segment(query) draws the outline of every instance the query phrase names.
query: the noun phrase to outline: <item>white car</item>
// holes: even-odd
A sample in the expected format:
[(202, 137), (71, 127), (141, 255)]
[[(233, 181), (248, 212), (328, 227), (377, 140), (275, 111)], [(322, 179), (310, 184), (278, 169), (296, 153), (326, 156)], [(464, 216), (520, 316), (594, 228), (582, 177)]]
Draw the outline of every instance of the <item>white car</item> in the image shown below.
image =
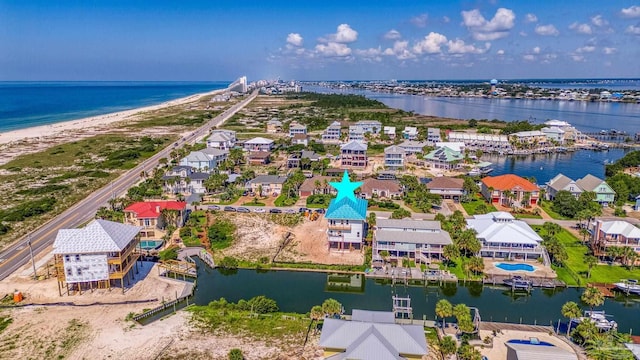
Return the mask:
[(261, 208), (257, 207), (259, 208), (254, 208), (253, 211), (255, 213), (264, 213), (266, 212), (264, 208)]
[(285, 212), (284, 213), (290, 214), (294, 214), (298, 212), (294, 209), (287, 209), (283, 211)]

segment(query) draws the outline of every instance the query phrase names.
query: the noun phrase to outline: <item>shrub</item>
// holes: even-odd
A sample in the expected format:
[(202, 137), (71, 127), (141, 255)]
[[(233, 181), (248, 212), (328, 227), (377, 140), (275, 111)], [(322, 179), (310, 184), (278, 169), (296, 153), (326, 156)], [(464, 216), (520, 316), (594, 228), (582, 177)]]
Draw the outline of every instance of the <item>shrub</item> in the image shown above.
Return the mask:
[(249, 310), (251, 310), (255, 313), (262, 314), (271, 313), (279, 311), (279, 309), (275, 300), (266, 297), (262, 295), (260, 295), (249, 300), (247, 303)]
[(238, 260), (233, 257), (227, 256), (226, 256), (217, 264), (221, 267), (227, 269), (234, 269), (238, 268), (239, 263)]
[(231, 349), (228, 354), (228, 359), (231, 360), (244, 360), (244, 356), (241, 350), (237, 348), (233, 348), (235, 349)]
[(159, 254), (160, 260), (164, 261), (169, 260), (173, 260), (177, 259), (178, 255), (178, 248), (174, 246), (159, 252)]

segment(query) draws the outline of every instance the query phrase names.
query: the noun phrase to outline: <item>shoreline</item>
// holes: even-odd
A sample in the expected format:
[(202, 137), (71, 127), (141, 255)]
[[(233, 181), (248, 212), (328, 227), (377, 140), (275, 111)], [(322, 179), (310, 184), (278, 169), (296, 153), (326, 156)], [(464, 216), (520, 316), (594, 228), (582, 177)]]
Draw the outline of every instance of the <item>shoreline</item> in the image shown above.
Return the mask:
[(169, 100), (155, 105), (151, 105), (88, 117), (57, 122), (45, 125), (41, 125), (18, 129), (5, 132), (0, 132), (0, 145), (8, 145), (22, 140), (53, 136), (69, 131), (80, 130), (107, 125), (117, 122), (122, 121), (131, 116), (142, 112), (158, 110), (172, 106), (186, 104), (198, 100), (204, 96), (215, 95), (228, 90), (228, 88), (224, 88), (203, 93), (199, 93), (180, 98)]

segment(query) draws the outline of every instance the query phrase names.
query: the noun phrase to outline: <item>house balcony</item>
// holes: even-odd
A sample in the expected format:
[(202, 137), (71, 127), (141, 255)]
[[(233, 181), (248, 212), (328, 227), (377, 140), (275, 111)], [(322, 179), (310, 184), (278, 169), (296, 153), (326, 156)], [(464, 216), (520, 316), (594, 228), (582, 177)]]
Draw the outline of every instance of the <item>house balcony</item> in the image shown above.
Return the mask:
[(329, 230), (348, 231), (351, 231), (351, 224), (329, 224), (328, 227)]
[(491, 252), (514, 252), (523, 253), (540, 254), (544, 253), (544, 248), (541, 246), (532, 247), (512, 246), (506, 246), (500, 245), (496, 246), (492, 245), (483, 245), (481, 248), (481, 253), (486, 251)]

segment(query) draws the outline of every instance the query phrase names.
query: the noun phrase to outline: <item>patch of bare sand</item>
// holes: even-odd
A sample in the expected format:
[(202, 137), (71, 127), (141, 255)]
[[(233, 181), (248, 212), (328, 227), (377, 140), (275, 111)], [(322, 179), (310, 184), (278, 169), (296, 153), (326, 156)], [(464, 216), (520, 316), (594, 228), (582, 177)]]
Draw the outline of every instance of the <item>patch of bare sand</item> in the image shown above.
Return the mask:
[(237, 228), (233, 245), (220, 252), (226, 256), (233, 256), (244, 260), (257, 261), (261, 257), (266, 256), (270, 258), (274, 256), (288, 228), (269, 221), (267, 216), (256, 214), (233, 214), (230, 219), (233, 221)]

